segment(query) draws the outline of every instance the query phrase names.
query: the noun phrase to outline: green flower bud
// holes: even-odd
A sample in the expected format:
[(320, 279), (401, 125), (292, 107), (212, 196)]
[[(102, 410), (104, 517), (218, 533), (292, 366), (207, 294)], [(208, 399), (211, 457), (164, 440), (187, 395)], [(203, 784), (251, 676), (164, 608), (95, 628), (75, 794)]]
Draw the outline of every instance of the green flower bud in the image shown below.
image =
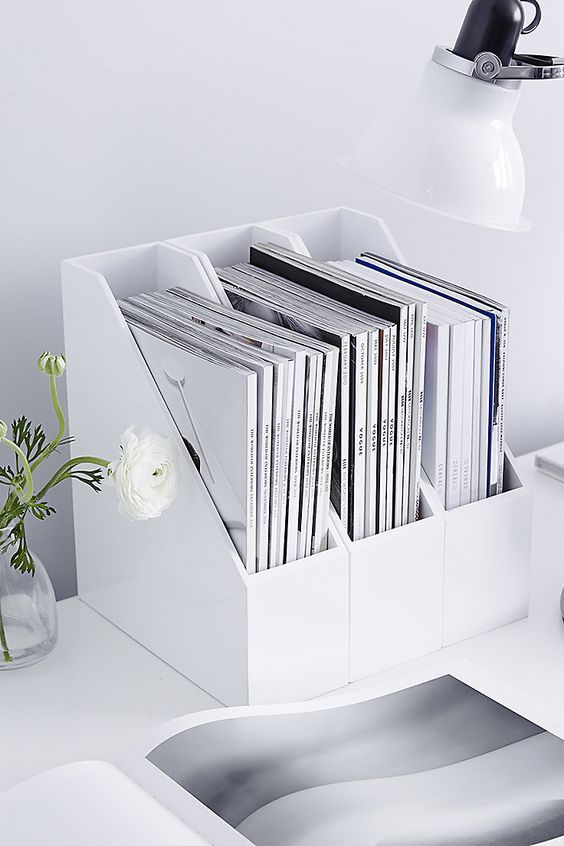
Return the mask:
[(52, 375), (56, 377), (61, 377), (66, 368), (66, 360), (64, 355), (55, 355), (45, 351), (39, 358), (37, 364), (40, 371), (48, 375)]
[(0, 420), (0, 440), (2, 440), (6, 435), (8, 431), (8, 427), (6, 423), (2, 420)]

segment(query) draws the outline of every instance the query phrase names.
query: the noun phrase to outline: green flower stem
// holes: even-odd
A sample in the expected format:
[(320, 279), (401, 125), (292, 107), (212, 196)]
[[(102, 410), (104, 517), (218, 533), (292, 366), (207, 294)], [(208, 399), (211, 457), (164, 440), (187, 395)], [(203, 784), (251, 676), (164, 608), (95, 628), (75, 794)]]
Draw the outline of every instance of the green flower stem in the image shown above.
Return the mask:
[(36, 496), (36, 500), (41, 500), (51, 488), (58, 484), (65, 479), (68, 473), (81, 464), (89, 464), (106, 468), (109, 466), (110, 462), (101, 458), (90, 456), (82, 456), (70, 460), (63, 465), (59, 469)]
[(5, 663), (11, 663), (13, 660), (8, 647), (3, 621), (1, 607), (1, 596), (0, 599), (0, 646), (2, 650), (3, 659)]
[(47, 458), (54, 452), (61, 440), (65, 432), (66, 426), (65, 418), (59, 401), (56, 383), (57, 376), (50, 374), (50, 391), (52, 403), (58, 422), (58, 431), (56, 436), (44, 453), (37, 458), (30, 467), (32, 472)]
[(23, 492), (19, 486), (14, 485), (24, 502), (29, 502), (33, 495), (33, 487), (32, 470), (24, 453), (16, 444), (7, 438), (5, 437), (0, 440), (11, 448), (19, 458), (22, 464), (22, 469), (24, 474), (25, 486)]
[(16, 510), (20, 504), (20, 500), (17, 494), (18, 493), (10, 492), (3, 507), (0, 511), (0, 534), (10, 523), (14, 518), (14, 510)]
[[(11, 663), (13, 660), (8, 647), (4, 626), (1, 605), (1, 589), (0, 591), (0, 646), (2, 653), (4, 663)], [(2, 521), (2, 517), (4, 513), (4, 508), (0, 514), (0, 522)], [(0, 587), (1, 585), (2, 574), (0, 571)], [(0, 529), (0, 534), (1, 536), (2, 529)]]

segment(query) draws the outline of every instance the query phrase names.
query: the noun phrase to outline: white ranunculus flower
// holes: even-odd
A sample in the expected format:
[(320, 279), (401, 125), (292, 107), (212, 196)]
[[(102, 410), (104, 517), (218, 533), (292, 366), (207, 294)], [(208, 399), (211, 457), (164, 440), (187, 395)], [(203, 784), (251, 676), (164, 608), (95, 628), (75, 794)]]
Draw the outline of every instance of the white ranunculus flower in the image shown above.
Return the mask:
[(131, 425), (123, 434), (121, 440), (121, 457), (108, 466), (109, 482), (115, 487), (119, 500), (121, 513), (135, 520), (145, 520), (159, 517), (171, 504), (176, 496), (178, 480), (177, 458), (174, 446), (170, 440), (161, 436), (146, 428), (138, 432)]

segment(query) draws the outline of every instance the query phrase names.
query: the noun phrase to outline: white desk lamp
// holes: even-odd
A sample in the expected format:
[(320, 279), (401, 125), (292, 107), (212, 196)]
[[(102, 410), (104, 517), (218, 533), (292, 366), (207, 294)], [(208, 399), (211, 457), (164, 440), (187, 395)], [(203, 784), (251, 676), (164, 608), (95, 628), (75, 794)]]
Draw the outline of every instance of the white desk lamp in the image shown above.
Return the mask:
[[(515, 53), (519, 37), (536, 29), (541, 19), (541, 8), (536, 0), (472, 0), (454, 49), (436, 47), (416, 94), (392, 122), (376, 119), (353, 153), (341, 161), (348, 170), (413, 203), (454, 218), (490, 227), (513, 230), (526, 230), (531, 226), (522, 216), (525, 187), (525, 169), (520, 146), (513, 129), (513, 116), (519, 100), (522, 81), (564, 78), (564, 59)], [(523, 1), (535, 6), (535, 19), (526, 27)]]

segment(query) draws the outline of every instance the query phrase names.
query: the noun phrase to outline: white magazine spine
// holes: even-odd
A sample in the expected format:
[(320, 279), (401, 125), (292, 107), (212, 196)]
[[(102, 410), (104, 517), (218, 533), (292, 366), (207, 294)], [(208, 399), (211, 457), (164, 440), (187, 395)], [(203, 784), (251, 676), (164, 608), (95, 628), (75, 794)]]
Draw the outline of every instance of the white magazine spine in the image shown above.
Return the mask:
[(464, 376), (463, 399), (462, 437), (461, 450), (461, 470), (460, 505), (470, 504), (471, 499), (472, 451), (473, 425), (473, 388), (474, 366), (474, 339), (475, 331), (474, 326), (475, 320), (463, 322), (464, 332)]
[(299, 524), (298, 553), (298, 559), (306, 558), (306, 528), (310, 497), (313, 438), (314, 417), (316, 378), (318, 367), (318, 356), (309, 356), (306, 384), (306, 401), (303, 434), (302, 489), (300, 499)]
[(287, 527), (288, 505), (288, 496), (290, 448), (290, 439), (294, 370), (294, 365), (293, 361), (288, 361), (285, 366), (283, 391), (282, 429), (280, 484), (280, 493), (276, 565), (281, 565), (285, 563), (285, 544)]
[(380, 367), (379, 330), (375, 329), (368, 332), (368, 378), (367, 417), (366, 484), (365, 517), (365, 536), (370, 537), (377, 533), (379, 509), (378, 494), (378, 463), (380, 432), (379, 427), (379, 412), (380, 386), (379, 375)]
[(305, 392), (306, 384), (305, 376), (306, 372), (306, 354), (302, 352), (297, 352), (294, 362), (294, 390), (293, 397), (290, 459), (291, 467), (288, 503), (288, 513), (285, 558), (287, 563), (298, 559), (298, 533), (300, 501), (300, 495), (302, 479), (303, 433)]
[(414, 359), (415, 363), (414, 381), (413, 385), (414, 397), (412, 431), (412, 461), (410, 485), (410, 496), (408, 521), (413, 522), (419, 518), (420, 484), (423, 433), (423, 422), (426, 350), (427, 326), (427, 315), (428, 307), (423, 301), (417, 311)]
[(365, 514), (364, 509), (366, 470), (365, 454), (366, 450), (367, 391), (367, 358), (368, 332), (363, 332), (356, 335), (355, 380), (354, 437), (354, 485), (353, 508), (353, 540), (364, 539), (364, 520)]
[(415, 304), (408, 306), (408, 328), (407, 351), (406, 382), (406, 400), (404, 454), (402, 512), (402, 526), (408, 523), (410, 495), (410, 487), (412, 436), (413, 385), (414, 373), (415, 327)]
[(379, 486), (378, 494), (379, 500), (378, 523), (378, 533), (386, 530), (387, 489), (389, 430), (389, 398), (390, 360), (390, 327), (385, 327), (380, 331), (381, 339), (380, 372), (379, 423), (379, 454), (378, 458)]
[(263, 376), (258, 381), (258, 390), (257, 403), (259, 410), (258, 420), (262, 422), (259, 434), (258, 449), (258, 471), (257, 475), (259, 479), (257, 503), (257, 571), (264, 571), (268, 569), (269, 549), (270, 493), (271, 459), (272, 396), (273, 382), (273, 366), (264, 367)]
[(480, 446), (482, 411), (482, 359), (480, 353), (482, 349), (482, 339), (484, 320), (478, 318), (475, 322), (474, 349), (473, 398), (472, 443), (471, 488), (470, 502), (476, 502), (479, 498)]
[(280, 504), (280, 478), (281, 464), (283, 399), (284, 381), (284, 370), (285, 362), (281, 362), (275, 369), (275, 377), (273, 387), (273, 407), (271, 461), (271, 505), (269, 547), (269, 568), (276, 566), (277, 558), (277, 546)]
[(306, 557), (312, 554), (313, 542), (314, 520), (317, 506), (318, 486), (319, 446), (320, 448), (322, 424), (321, 413), (324, 380), (327, 367), (326, 355), (322, 354), (319, 365), (317, 369), (315, 395), (312, 448), (311, 453), (311, 468), (310, 497), (308, 507), (306, 526)]
[(481, 501), (489, 496), (488, 460), (489, 452), (489, 434), (490, 428), (489, 419), (491, 372), (491, 343), (492, 329), (491, 320), (488, 318), (483, 321), (482, 342), (481, 396), (481, 416), (479, 458), (479, 488), (478, 497)]
[(256, 525), (255, 521), (256, 511), (256, 490), (257, 436), (256, 430), (257, 424), (257, 378), (255, 373), (248, 376), (247, 411), (247, 445), (248, 461), (247, 500), (246, 504), (247, 509), (246, 556), (245, 565), (248, 573), (256, 573)]
[(394, 528), (402, 526), (403, 492), (403, 475), (405, 440), (406, 404), (406, 376), (408, 329), (408, 309), (405, 305), (401, 310), (401, 316), (398, 329), (396, 388), (397, 407), (396, 418), (396, 448), (394, 480), (395, 484), (394, 495)]
[(500, 352), (499, 395), (498, 424), (498, 454), (497, 483), (496, 490), (498, 494), (502, 493), (504, 489), (504, 461), (505, 439), (505, 420), (506, 386), (507, 358), (508, 346), (509, 318), (509, 309), (503, 308), (501, 317), (500, 348)]
[(340, 465), (340, 519), (346, 530), (349, 523), (349, 455), (350, 383), (350, 336), (346, 336), (343, 340), (341, 348), (340, 373)]
[(450, 348), (450, 327), (448, 323), (438, 324), (428, 323), (427, 332), (427, 353), (425, 367), (425, 380), (424, 417), (422, 463), (432, 485), (443, 507), (446, 507), (446, 494), (448, 473), (447, 468), (448, 421), (449, 413), (449, 370)]
[(393, 528), (394, 498), (394, 485), (396, 454), (396, 394), (397, 372), (397, 336), (398, 328), (395, 324), (390, 330), (390, 361), (389, 380), (388, 433), (387, 488), (386, 530)]
[(336, 391), (338, 372), (337, 372), (339, 356), (337, 348), (327, 354), (323, 394), (318, 469), (317, 475), (319, 480), (316, 501), (312, 550), (314, 554), (325, 550), (328, 524), (332, 463), (332, 455)]
[(447, 472), (446, 509), (450, 510), (459, 506), (461, 502), (461, 469), (462, 447), (463, 410), (464, 356), (465, 346), (464, 339), (464, 324), (459, 323), (450, 325), (449, 394), (447, 455)]

